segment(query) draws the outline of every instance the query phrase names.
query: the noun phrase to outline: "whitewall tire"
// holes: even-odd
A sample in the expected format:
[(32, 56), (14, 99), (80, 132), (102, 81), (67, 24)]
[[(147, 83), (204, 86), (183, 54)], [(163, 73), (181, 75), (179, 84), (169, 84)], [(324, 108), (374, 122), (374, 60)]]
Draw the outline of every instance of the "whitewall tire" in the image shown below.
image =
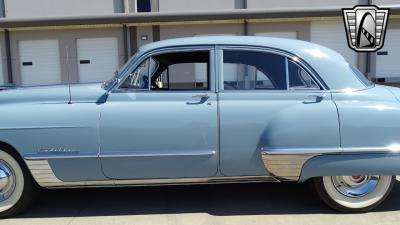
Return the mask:
[(9, 217), (17, 214), (26, 208), (29, 204), (35, 197), (37, 193), (38, 188), (31, 175), (27, 170), (26, 166), (20, 160), (17, 155), (13, 154), (9, 151), (4, 151), (0, 149), (0, 218)]
[(364, 212), (372, 209), (384, 201), (391, 191), (395, 180), (395, 176), (326, 176), (324, 177), (314, 178), (313, 182), (316, 191), (323, 201), (332, 208), (339, 211), (351, 213), (352, 212)]

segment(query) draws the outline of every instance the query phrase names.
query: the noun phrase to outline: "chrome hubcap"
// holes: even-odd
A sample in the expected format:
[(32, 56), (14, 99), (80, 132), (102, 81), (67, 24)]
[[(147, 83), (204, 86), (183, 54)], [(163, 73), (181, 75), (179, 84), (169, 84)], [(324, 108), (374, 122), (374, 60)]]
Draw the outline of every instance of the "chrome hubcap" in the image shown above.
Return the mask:
[(9, 165), (6, 162), (2, 160), (0, 160), (0, 202), (7, 200), (11, 195), (13, 192), (15, 188), (15, 175), (13, 171)]
[(377, 185), (379, 180), (379, 176), (364, 176), (359, 175), (355, 176), (336, 176), (332, 177), (332, 181), (336, 189), (342, 194), (348, 197), (356, 198), (358, 197), (362, 197), (370, 193), (375, 189)]

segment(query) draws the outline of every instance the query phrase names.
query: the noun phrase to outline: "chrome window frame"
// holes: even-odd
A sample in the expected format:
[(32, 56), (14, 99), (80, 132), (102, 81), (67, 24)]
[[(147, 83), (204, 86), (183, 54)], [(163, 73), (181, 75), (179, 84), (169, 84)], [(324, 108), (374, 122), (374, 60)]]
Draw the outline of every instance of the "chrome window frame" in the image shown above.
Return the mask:
[[(120, 78), (118, 83), (111, 87), (109, 92), (114, 93), (135, 93), (139, 92), (158, 93), (170, 93), (205, 92), (215, 92), (216, 90), (215, 80), (217, 75), (215, 67), (215, 50), (216, 50), (214, 45), (201, 45), (199, 46), (193, 46), (169, 47), (157, 49), (152, 50), (140, 55), (138, 59), (132, 60), (131, 64), (125, 69), (124, 73)], [(123, 90), (119, 88), (125, 81), (128, 77), (131, 71), (136, 70), (144, 61), (153, 57), (153, 56), (165, 53), (180, 52), (194, 52), (197, 51), (209, 51), (209, 57), (208, 86), (208, 90), (181, 90), (183, 91), (175, 90), (162, 90), (164, 91), (156, 90), (151, 90), (151, 86), (150, 84), (152, 75), (149, 75), (149, 83), (147, 89), (129, 89)], [(148, 73), (150, 73), (151, 69), (150, 62), (149, 64)]]
[[(323, 88), (308, 71), (304, 69), (304, 67), (298, 64), (297, 61), (292, 58), (290, 58), (286, 57), (286, 66), (287, 84), (287, 90), (290, 91), (297, 91), (299, 90), (304, 91), (308, 91), (312, 90), (316, 91), (323, 90), (322, 88)], [(307, 73), (311, 78), (317, 85), (320, 88), (290, 88), (290, 75), (289, 66), (289, 62), (290, 62), (296, 65), (302, 69), (307, 72)]]
[[(276, 93), (299, 92), (325, 92), (330, 91), (328, 87), (315, 70), (304, 60), (300, 56), (278, 49), (264, 47), (254, 46), (247, 46), (237, 45), (239, 46), (231, 45), (216, 45), (217, 59), (216, 59), (218, 66), (217, 74), (218, 80), (218, 88), (219, 92), (255, 92), (253, 91), (261, 92)], [(286, 89), (282, 90), (274, 89), (268, 89), (234, 90), (224, 90), (223, 57), (223, 51), (226, 50), (251, 51), (255, 51), (267, 53), (279, 55), (285, 58), (285, 62)], [(290, 89), (289, 85), (288, 62), (288, 58), (294, 61), (310, 75), (312, 79), (316, 82), (320, 89)], [(293, 60), (296, 58), (298, 60)]]

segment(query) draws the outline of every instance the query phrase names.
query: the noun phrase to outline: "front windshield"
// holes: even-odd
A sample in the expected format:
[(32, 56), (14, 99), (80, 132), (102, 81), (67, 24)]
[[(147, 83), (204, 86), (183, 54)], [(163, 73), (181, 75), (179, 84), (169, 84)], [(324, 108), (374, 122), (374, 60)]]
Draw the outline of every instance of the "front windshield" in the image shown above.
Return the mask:
[(130, 60), (129, 60), (122, 66), (117, 70), (115, 72), (114, 76), (110, 79), (104, 82), (102, 86), (104, 88), (102, 89), (108, 90), (112, 85), (113, 87), (114, 83), (118, 81), (126, 68), (127, 68), (130, 63), (131, 62), (136, 58), (137, 54), (136, 52), (131, 58)]

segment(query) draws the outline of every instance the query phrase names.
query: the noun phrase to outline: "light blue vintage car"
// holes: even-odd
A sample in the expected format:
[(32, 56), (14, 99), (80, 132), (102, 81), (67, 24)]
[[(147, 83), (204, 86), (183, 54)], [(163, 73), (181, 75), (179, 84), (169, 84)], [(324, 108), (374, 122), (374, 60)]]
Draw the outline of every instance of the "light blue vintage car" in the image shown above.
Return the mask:
[(283, 39), (255, 37), (232, 37), (225, 36), (175, 39), (153, 43), (140, 48), (136, 55), (118, 71), (113, 79), (102, 84), (84, 84), (16, 88), (0, 91), (0, 216), (5, 217), (14, 215), (24, 209), (36, 194), (39, 186), (47, 188), (116, 186), (275, 181), (311, 182), (325, 203), (337, 210), (349, 212), (366, 211), (376, 206), (386, 198), (394, 183), (394, 176), (400, 172), (400, 89), (375, 85), (367, 80), (357, 69), (347, 63), (341, 55), (329, 49), (307, 42)]

